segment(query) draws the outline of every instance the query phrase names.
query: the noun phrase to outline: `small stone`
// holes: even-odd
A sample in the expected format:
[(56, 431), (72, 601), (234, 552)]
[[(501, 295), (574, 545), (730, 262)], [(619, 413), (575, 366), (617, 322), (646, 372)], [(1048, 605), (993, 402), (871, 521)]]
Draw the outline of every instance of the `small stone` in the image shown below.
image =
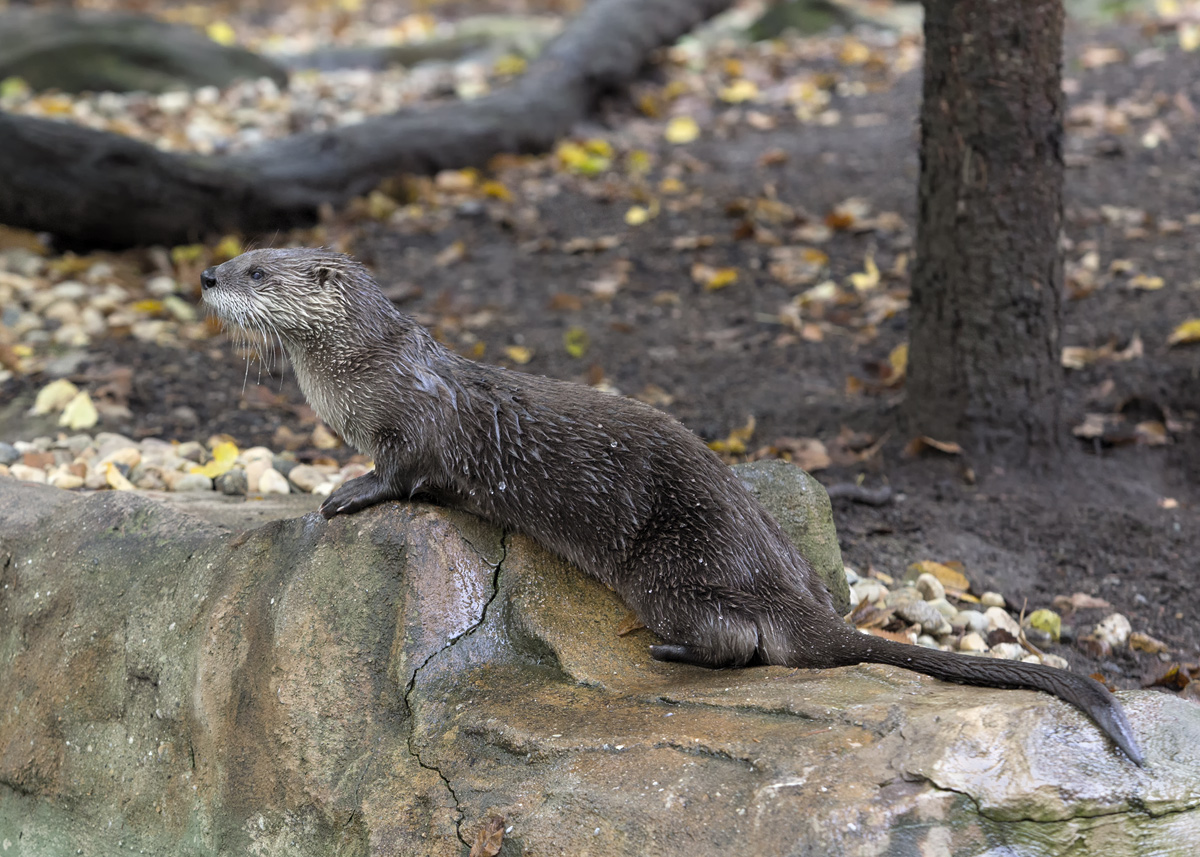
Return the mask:
[(888, 590), (877, 580), (869, 578), (865, 578), (856, 583), (851, 587), (858, 596), (860, 603), (863, 602), (873, 604), (888, 596)]
[(18, 461), (22, 454), (13, 446), (7, 443), (0, 442), (0, 465), (10, 465)]
[(988, 650), (987, 644), (979, 633), (972, 632), (963, 635), (962, 639), (959, 641), (958, 650), (964, 652), (969, 652), (973, 653), (984, 652)]
[(199, 464), (203, 464), (207, 462), (210, 457), (206, 448), (200, 443), (196, 441), (189, 441), (180, 445), (175, 453), (181, 458)]
[(272, 467), (277, 471), (286, 477), (290, 475), (290, 471), (297, 466), (298, 462), (291, 458), (286, 458), (276, 454), (272, 459)]
[(326, 450), (338, 448), (342, 445), (341, 440), (326, 427), (322, 424), (318, 424), (312, 434), (312, 443), (316, 448)]
[(987, 609), (984, 614), (988, 621), (988, 631), (1001, 630), (1009, 632), (1014, 637), (1019, 637), (1020, 633), (1020, 627), (1016, 620), (1008, 614), (1005, 610), (998, 606), (992, 606)]
[(980, 603), (985, 607), (997, 607), (1002, 608), (1006, 607), (1005, 599), (998, 593), (990, 591), (983, 593), (980, 599)]
[(1132, 629), (1129, 620), (1123, 615), (1119, 613), (1113, 613), (1106, 617), (1092, 629), (1092, 636), (1107, 643), (1113, 649), (1120, 648), (1128, 642)]
[(96, 467), (102, 467), (109, 463), (121, 465), (131, 468), (140, 463), (142, 457), (141, 452), (137, 447), (121, 447), (101, 457), (96, 463)]
[(895, 614), (910, 623), (915, 623), (920, 625), (923, 632), (933, 636), (940, 636), (951, 633), (951, 626), (945, 617), (927, 602), (920, 600), (916, 600), (895, 606)]
[(167, 489), (167, 484), (161, 469), (157, 466), (141, 464), (130, 471), (130, 481), (140, 490), (156, 490), (161, 491)]
[(951, 619), (951, 626), (957, 629), (962, 629), (979, 634), (985, 633), (988, 629), (988, 619), (984, 614), (976, 610), (970, 609), (966, 609), (958, 612), (956, 616)]
[(245, 469), (235, 467), (215, 479), (215, 488), (226, 496), (245, 496), (248, 492), (248, 481)]
[(332, 481), (325, 481), (314, 487), (311, 492), (314, 496), (327, 497), (332, 493), (335, 487)]
[(928, 600), (928, 604), (938, 610), (947, 620), (951, 620), (958, 615), (958, 609), (944, 598)]
[(66, 443), (66, 447), (74, 456), (78, 457), (86, 450), (92, 447), (94, 441), (90, 435), (84, 434), (76, 434), (67, 438)]
[(97, 454), (97, 459), (102, 461), (107, 456), (119, 449), (126, 448), (138, 449), (138, 444), (129, 438), (122, 435), (108, 432), (100, 432), (95, 437), (94, 442)]
[(146, 291), (153, 296), (161, 298), (166, 296), (175, 294), (178, 290), (178, 285), (175, 279), (169, 276), (163, 275), (159, 275), (150, 278), (146, 283)]
[(852, 585), (862, 579), (856, 570), (849, 566), (844, 566), (844, 571), (848, 584)]
[(209, 491), (213, 490), (213, 482), (210, 478), (201, 473), (182, 474), (172, 487), (172, 490), (178, 492), (203, 491)]
[(886, 606), (896, 608), (914, 603), (924, 603), (924, 600), (919, 592), (912, 585), (905, 585), (891, 591), (886, 598)]
[(270, 468), (270, 461), (260, 459), (250, 461), (246, 463), (244, 469), (247, 480), (247, 489), (249, 493), (260, 493), (260, 480), (263, 473)]
[(84, 479), (75, 474), (70, 472), (64, 468), (53, 471), (49, 476), (47, 480), (49, 484), (55, 487), (66, 490), (70, 490), (83, 487), (84, 483)]
[(1068, 669), (1069, 665), (1065, 658), (1051, 654), (1045, 654), (1040, 657), (1038, 655), (1030, 654), (1020, 660), (1027, 663), (1043, 663), (1044, 665), (1060, 669)]
[(993, 657), (1010, 660), (1021, 660), (1028, 651), (1018, 643), (1000, 643), (990, 648), (990, 653)]
[(243, 463), (247, 465), (259, 461), (263, 461), (270, 465), (274, 457), (274, 452), (266, 447), (260, 446), (256, 446), (245, 449), (241, 452), (240, 457)]
[(290, 487), (286, 477), (273, 468), (268, 468), (260, 475), (258, 489), (261, 494), (290, 494)]
[(918, 635), (917, 641), (917, 645), (928, 648), (939, 648), (938, 641), (933, 637), (927, 634)]
[(319, 470), (313, 466), (300, 464), (293, 467), (287, 476), (292, 485), (301, 493), (312, 493), (316, 487), (327, 481), (327, 477)]
[(916, 581), (916, 587), (926, 601), (945, 600), (945, 589), (942, 583), (933, 575), (927, 572), (920, 574)]
[(24, 464), (14, 463), (9, 466), (9, 472), (12, 477), (22, 481), (44, 484), (48, 481), (46, 473), (43, 469), (29, 466)]

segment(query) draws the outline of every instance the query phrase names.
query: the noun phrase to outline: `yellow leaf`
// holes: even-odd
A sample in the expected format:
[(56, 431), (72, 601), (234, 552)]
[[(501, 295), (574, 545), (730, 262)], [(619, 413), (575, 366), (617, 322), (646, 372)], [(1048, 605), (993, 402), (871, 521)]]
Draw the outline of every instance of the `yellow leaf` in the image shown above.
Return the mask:
[(504, 201), (511, 201), (513, 197), (511, 193), (505, 185), (498, 181), (494, 180), (489, 180), (482, 183), (480, 187), (481, 192), (486, 196)]
[(179, 245), (172, 248), (171, 253), (171, 261), (177, 266), (187, 263), (195, 262), (201, 259), (205, 251), (205, 247), (200, 244), (194, 244), (190, 245)]
[(77, 386), (65, 379), (59, 379), (44, 386), (37, 394), (32, 411), (34, 415), (43, 415), (63, 409), (80, 392)]
[(627, 171), (630, 175), (639, 176), (648, 173), (651, 168), (651, 157), (647, 151), (640, 149), (635, 149), (627, 154), (626, 159), (626, 167)]
[(698, 138), (700, 130), (696, 120), (689, 116), (678, 116), (669, 121), (663, 135), (667, 141), (674, 144), (682, 144), (692, 142)]
[(736, 282), (738, 278), (738, 271), (734, 268), (722, 268), (714, 271), (712, 276), (704, 286), (706, 290), (717, 290), (723, 288)]
[(0, 80), (0, 98), (22, 98), (28, 96), (31, 90), (26, 81), (19, 77), (12, 76)]
[(58, 424), (75, 431), (91, 428), (98, 422), (99, 415), (87, 391), (81, 391), (67, 403), (59, 420)]
[(1194, 52), (1200, 45), (1200, 25), (1193, 21), (1181, 22), (1178, 28), (1178, 39), (1181, 49), (1188, 52)]
[(891, 374), (885, 381), (886, 386), (893, 386), (897, 384), (905, 377), (906, 373), (908, 350), (908, 343), (901, 343), (894, 348), (890, 353), (888, 359), (891, 370)]
[(644, 206), (636, 205), (628, 209), (625, 215), (625, 222), (631, 226), (638, 226), (643, 224), (648, 221), (650, 215), (648, 211)]
[(685, 185), (678, 179), (673, 177), (663, 178), (659, 186), (661, 192), (666, 195), (677, 195), (683, 193), (686, 189)]
[(163, 312), (164, 307), (162, 301), (155, 299), (144, 299), (133, 303), (131, 307), (134, 311), (149, 314), (158, 314)]
[(576, 359), (580, 358), (586, 353), (589, 343), (589, 338), (587, 332), (581, 327), (574, 326), (567, 329), (564, 333), (563, 339), (565, 348), (568, 354)]
[(601, 138), (593, 138), (585, 141), (583, 145), (585, 150), (591, 154), (611, 159), (614, 153), (611, 145), (608, 141)]
[(235, 31), (230, 24), (224, 21), (217, 21), (210, 24), (206, 27), (206, 32), (209, 38), (215, 42), (222, 45), (227, 46), (234, 44), (237, 40)]
[(1193, 318), (1185, 321), (1176, 327), (1170, 335), (1168, 339), (1168, 345), (1187, 344), (1200, 341), (1200, 318)]
[(382, 191), (374, 190), (368, 196), (366, 202), (367, 215), (373, 220), (380, 221), (388, 219), (399, 207), (397, 202)]
[(852, 273), (849, 278), (854, 288), (858, 291), (866, 291), (874, 289), (879, 285), (880, 279), (880, 273), (878, 269), (871, 253), (867, 253), (864, 262), (864, 272)]
[(751, 81), (744, 78), (740, 78), (731, 82), (729, 86), (722, 88), (719, 93), (719, 98), (728, 103), (740, 103), (756, 99), (759, 94), (757, 86)]
[(716, 452), (732, 455), (741, 455), (746, 453), (748, 444), (755, 430), (756, 424), (755, 416), (751, 415), (746, 425), (732, 430), (726, 439), (713, 441), (708, 443), (709, 448)]
[(612, 160), (602, 155), (590, 153), (585, 147), (573, 142), (565, 141), (558, 146), (556, 154), (562, 164), (571, 172), (591, 176), (598, 174), (609, 168)]
[(498, 75), (516, 75), (524, 72), (527, 64), (525, 59), (519, 55), (511, 54), (507, 54), (498, 58), (494, 66), (494, 72)]
[(853, 38), (849, 38), (844, 42), (838, 57), (842, 63), (846, 65), (861, 65), (867, 62), (870, 57), (870, 49), (866, 44)]
[(134, 490), (134, 486), (130, 482), (121, 472), (114, 463), (110, 461), (105, 466), (105, 476), (106, 482), (111, 489), (125, 491)]
[(212, 480), (232, 469), (240, 452), (236, 444), (228, 441), (224, 441), (216, 444), (212, 451), (214, 458), (202, 466), (192, 467), (190, 472), (203, 474)]
[(339, 7), (346, 12), (355, 13), (359, 12), (362, 8), (363, 0), (338, 0)]
[(911, 576), (914, 579), (922, 573), (928, 573), (938, 579), (946, 588), (963, 592), (967, 591), (971, 585), (964, 574), (949, 565), (929, 560), (914, 563), (910, 565), (907, 577)]
[(519, 365), (525, 365), (531, 361), (533, 354), (533, 350), (529, 347), (517, 345), (505, 347), (504, 352), (507, 357), (515, 363)]
[(239, 237), (233, 234), (224, 236), (216, 246), (213, 251), (214, 259), (225, 260), (231, 259), (241, 254), (243, 245)]
[(1143, 274), (1138, 274), (1131, 278), (1128, 284), (1130, 288), (1140, 290), (1158, 290), (1164, 288), (1164, 281), (1162, 277), (1156, 276), (1150, 276)]

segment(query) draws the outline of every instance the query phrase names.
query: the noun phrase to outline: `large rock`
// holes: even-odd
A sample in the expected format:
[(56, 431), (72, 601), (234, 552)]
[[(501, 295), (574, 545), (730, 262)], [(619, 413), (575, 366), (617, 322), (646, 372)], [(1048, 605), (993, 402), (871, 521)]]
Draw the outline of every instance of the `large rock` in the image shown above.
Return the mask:
[(684, 855), (837, 854), (1166, 854), (1200, 837), (1200, 706), (1148, 691), (1122, 694), (1149, 764), (1134, 768), (1076, 710), (1044, 694), (960, 688), (891, 668), (711, 671), (649, 660), (647, 630), (619, 635), (630, 614), (611, 593), (521, 537), (508, 537), (470, 517), (429, 506), (390, 504), (329, 522), (311, 513), (239, 534), (136, 494), (109, 492), (86, 497), (0, 478), (0, 852), (5, 857), (124, 853), (187, 855), (460, 855), (489, 816), (505, 817), (504, 854)]

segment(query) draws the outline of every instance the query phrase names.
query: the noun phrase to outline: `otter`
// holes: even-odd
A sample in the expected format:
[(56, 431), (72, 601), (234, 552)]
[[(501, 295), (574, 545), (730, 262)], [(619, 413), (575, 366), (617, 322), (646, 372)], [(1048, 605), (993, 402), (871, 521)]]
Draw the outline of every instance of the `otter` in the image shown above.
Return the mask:
[(365, 268), (348, 256), (320, 249), (254, 249), (201, 274), (203, 301), (223, 323), (282, 343), (309, 403), (328, 425), (375, 462), (375, 469), (333, 490), (319, 509), (326, 520), (390, 500), (427, 499), (526, 534), (612, 588), (663, 643), (649, 647), (652, 658), (719, 669), (769, 664), (803, 668), (833, 668), (866, 662), (893, 665), (960, 684), (1047, 691), (1084, 711), (1139, 766), (1144, 760), (1122, 707), (1103, 685), (1090, 678), (1038, 664), (987, 659), (899, 643), (856, 631), (836, 613), (828, 591), (803, 557), (735, 475), (701, 440), (673, 418), (641, 402), (578, 385), (471, 361), (448, 350), (388, 300)]

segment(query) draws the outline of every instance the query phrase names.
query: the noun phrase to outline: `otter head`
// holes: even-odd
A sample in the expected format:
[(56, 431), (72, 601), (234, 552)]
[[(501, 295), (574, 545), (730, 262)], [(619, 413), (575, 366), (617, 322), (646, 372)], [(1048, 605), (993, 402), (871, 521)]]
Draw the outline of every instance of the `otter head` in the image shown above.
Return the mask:
[(379, 329), (380, 323), (396, 312), (364, 267), (349, 257), (319, 248), (254, 249), (220, 265), (208, 268), (201, 274), (202, 300), (221, 321), (270, 340), (277, 337), (286, 344), (326, 339), (331, 335), (344, 337), (356, 331)]

